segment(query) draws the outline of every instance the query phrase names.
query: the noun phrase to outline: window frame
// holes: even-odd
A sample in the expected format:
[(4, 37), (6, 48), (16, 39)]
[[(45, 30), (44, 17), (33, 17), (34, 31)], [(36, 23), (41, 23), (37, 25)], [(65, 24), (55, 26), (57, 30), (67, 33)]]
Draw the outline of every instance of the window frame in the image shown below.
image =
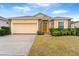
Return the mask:
[(58, 22), (58, 28), (64, 28), (64, 22)]

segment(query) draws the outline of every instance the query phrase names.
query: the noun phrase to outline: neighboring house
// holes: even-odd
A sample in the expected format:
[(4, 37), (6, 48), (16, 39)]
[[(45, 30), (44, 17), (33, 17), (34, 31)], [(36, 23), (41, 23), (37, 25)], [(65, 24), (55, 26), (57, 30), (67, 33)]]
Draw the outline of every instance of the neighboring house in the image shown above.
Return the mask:
[(10, 26), (8, 24), (8, 20), (5, 18), (0, 16), (0, 27), (3, 26)]
[(55, 17), (53, 18), (46, 15), (42, 13), (39, 13), (33, 16), (26, 16), (16, 17), (10, 18), (11, 26), (11, 33), (14, 34), (36, 34), (38, 30), (39, 31), (40, 30), (46, 33), (50, 32), (49, 31), (49, 28), (53, 27), (54, 28), (70, 28), (71, 26), (71, 18), (65, 17)]
[(79, 21), (73, 21), (71, 24), (71, 28), (79, 28)]

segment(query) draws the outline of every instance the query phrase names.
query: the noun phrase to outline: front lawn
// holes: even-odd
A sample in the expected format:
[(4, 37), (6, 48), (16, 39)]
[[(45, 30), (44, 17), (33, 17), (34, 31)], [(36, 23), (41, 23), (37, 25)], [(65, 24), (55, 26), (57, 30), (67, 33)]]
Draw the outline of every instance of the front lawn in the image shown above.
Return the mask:
[(34, 42), (29, 54), (31, 56), (77, 56), (78, 55), (79, 57), (79, 36), (56, 36), (58, 37), (54, 36), (36, 36), (35, 41), (36, 42)]

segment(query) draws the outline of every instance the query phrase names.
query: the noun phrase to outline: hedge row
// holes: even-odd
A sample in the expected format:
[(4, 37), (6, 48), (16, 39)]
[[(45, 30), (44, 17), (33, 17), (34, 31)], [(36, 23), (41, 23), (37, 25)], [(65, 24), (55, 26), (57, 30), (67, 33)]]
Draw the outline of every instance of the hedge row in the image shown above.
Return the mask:
[(50, 28), (50, 34), (53, 36), (64, 36), (68, 35), (79, 36), (79, 28), (70, 28), (66, 29), (58, 28), (53, 29), (55, 28)]
[(0, 36), (8, 35), (12, 32), (10, 32), (10, 28), (5, 26), (2, 26), (0, 29)]

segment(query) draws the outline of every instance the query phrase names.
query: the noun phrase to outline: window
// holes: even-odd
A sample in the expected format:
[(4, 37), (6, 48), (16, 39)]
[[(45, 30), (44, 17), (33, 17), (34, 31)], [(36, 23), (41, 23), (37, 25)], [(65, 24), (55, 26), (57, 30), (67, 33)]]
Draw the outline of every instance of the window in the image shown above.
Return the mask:
[(58, 28), (64, 28), (64, 22), (59, 22), (58, 24)]

